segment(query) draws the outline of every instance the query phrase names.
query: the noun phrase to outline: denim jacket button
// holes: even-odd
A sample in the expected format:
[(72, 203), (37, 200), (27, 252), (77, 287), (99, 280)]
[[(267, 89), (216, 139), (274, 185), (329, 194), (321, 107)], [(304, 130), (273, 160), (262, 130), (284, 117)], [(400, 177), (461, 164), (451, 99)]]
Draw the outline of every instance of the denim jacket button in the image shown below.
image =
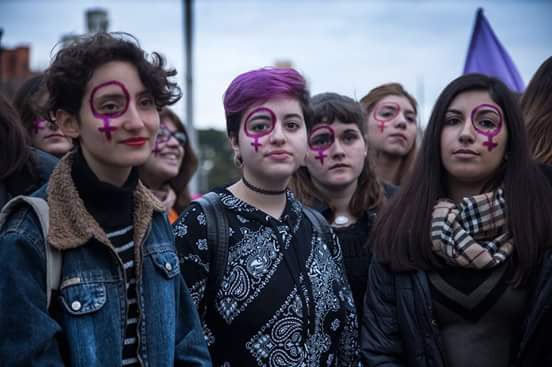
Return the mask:
[(71, 303), (71, 307), (73, 311), (79, 311), (81, 309), (82, 305), (79, 301), (75, 301)]
[(168, 271), (172, 271), (172, 265), (168, 262), (166, 262), (165, 265), (164, 264), (166, 270)]

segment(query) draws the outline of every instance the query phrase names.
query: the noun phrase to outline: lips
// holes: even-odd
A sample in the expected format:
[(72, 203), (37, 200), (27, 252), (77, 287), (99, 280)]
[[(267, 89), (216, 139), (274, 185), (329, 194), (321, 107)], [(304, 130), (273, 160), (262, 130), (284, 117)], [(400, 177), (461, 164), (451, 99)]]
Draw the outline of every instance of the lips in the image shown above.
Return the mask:
[(45, 137), (46, 139), (59, 137), (61, 138), (65, 138), (65, 136), (61, 134), (57, 133), (52, 134), (48, 135)]
[(394, 138), (400, 139), (404, 141), (407, 141), (407, 139), (406, 135), (405, 135), (401, 133), (393, 133), (395, 134), (390, 134), (389, 137)]
[(453, 155), (457, 155), (474, 156), (479, 156), (480, 154), (470, 149), (458, 149), (454, 151), (453, 150)]
[(130, 146), (135, 147), (143, 146), (147, 141), (147, 139), (143, 137), (132, 137), (134, 138), (130, 138), (120, 141), (120, 143)]
[(293, 155), (289, 152), (284, 150), (276, 150), (268, 153), (264, 156), (271, 158), (279, 160), (287, 159), (289, 157)]
[(349, 165), (340, 163), (341, 164), (336, 164), (329, 167), (329, 170), (337, 169), (342, 168), (347, 168), (351, 167)]

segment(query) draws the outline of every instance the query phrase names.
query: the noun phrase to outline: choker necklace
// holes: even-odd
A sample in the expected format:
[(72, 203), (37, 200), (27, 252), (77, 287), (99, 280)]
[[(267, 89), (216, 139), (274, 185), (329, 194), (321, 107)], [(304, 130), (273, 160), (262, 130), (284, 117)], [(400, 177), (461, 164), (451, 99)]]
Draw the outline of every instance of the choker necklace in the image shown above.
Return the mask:
[(332, 224), (333, 225), (342, 226), (347, 224), (351, 220), (347, 217), (342, 215), (337, 215), (339, 216), (336, 216)]
[(258, 193), (268, 195), (280, 195), (285, 193), (287, 189), (288, 188), (286, 188), (282, 190), (268, 190), (260, 188), (259, 188), (248, 182), (245, 178), (246, 177), (242, 177), (242, 180), (246, 187), (247, 187), (251, 190)]

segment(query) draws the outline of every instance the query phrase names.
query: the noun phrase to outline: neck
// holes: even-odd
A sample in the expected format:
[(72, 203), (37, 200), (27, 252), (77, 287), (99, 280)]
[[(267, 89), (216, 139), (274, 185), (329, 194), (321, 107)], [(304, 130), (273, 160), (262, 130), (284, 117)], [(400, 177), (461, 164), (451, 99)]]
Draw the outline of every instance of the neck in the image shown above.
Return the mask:
[(127, 180), (130, 174), (132, 167), (102, 167), (90, 157), (85, 149), (82, 149), (82, 154), (86, 162), (92, 171), (100, 181), (110, 184), (117, 187), (122, 187)]
[(152, 175), (144, 174), (144, 170), (140, 170), (140, 179), (146, 187), (147, 187), (151, 190), (159, 191), (163, 191), (168, 190), (167, 183), (162, 180), (160, 180), (158, 176)]
[[(285, 208), (287, 200), (286, 192), (276, 195), (266, 195), (252, 190), (244, 184), (242, 180), (240, 180), (227, 188), (228, 190), (238, 198), (243, 201), (270, 215), (275, 218), (280, 218)], [(259, 180), (246, 176), (247, 181), (253, 185), (264, 190), (277, 191), (284, 190), (289, 179), (279, 185), (275, 183), (271, 185), (266, 184)]]
[(459, 202), (465, 197), (473, 196), (481, 194), (481, 191), (483, 187), (483, 183), (448, 183), (448, 194), (449, 198), (455, 202)]
[(400, 181), (400, 175), (403, 162), (403, 158), (395, 156), (391, 156), (384, 153), (376, 153), (373, 158), (375, 165), (374, 169), (377, 177), (387, 182), (395, 185), (399, 185)]
[(327, 188), (315, 183), (315, 184), (318, 189), (328, 200), (328, 204), (334, 211), (334, 216), (343, 215), (349, 218), (352, 218), (349, 208), (351, 200), (356, 190), (358, 183), (358, 179), (353, 182), (349, 184), (338, 189)]

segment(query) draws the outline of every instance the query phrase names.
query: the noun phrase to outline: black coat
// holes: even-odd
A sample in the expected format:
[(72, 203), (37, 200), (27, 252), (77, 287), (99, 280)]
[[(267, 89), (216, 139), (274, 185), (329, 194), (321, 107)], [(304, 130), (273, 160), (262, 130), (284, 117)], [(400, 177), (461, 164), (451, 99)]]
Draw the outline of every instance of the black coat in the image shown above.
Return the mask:
[[(370, 268), (367, 290), (364, 301), (364, 310), (361, 321), (361, 356), (365, 366), (374, 366), (397, 367), (401, 366), (418, 367), (445, 367), (444, 349), (441, 343), (440, 334), (437, 324), (433, 317), (431, 294), (426, 272), (412, 272), (392, 273), (384, 266), (374, 262)], [(550, 309), (552, 302), (552, 251), (548, 251), (544, 257), (540, 273), (533, 286), (522, 331), (521, 339), (514, 366), (520, 367), (539, 366), (552, 366), (552, 349), (550, 342), (552, 335), (552, 313)]]

